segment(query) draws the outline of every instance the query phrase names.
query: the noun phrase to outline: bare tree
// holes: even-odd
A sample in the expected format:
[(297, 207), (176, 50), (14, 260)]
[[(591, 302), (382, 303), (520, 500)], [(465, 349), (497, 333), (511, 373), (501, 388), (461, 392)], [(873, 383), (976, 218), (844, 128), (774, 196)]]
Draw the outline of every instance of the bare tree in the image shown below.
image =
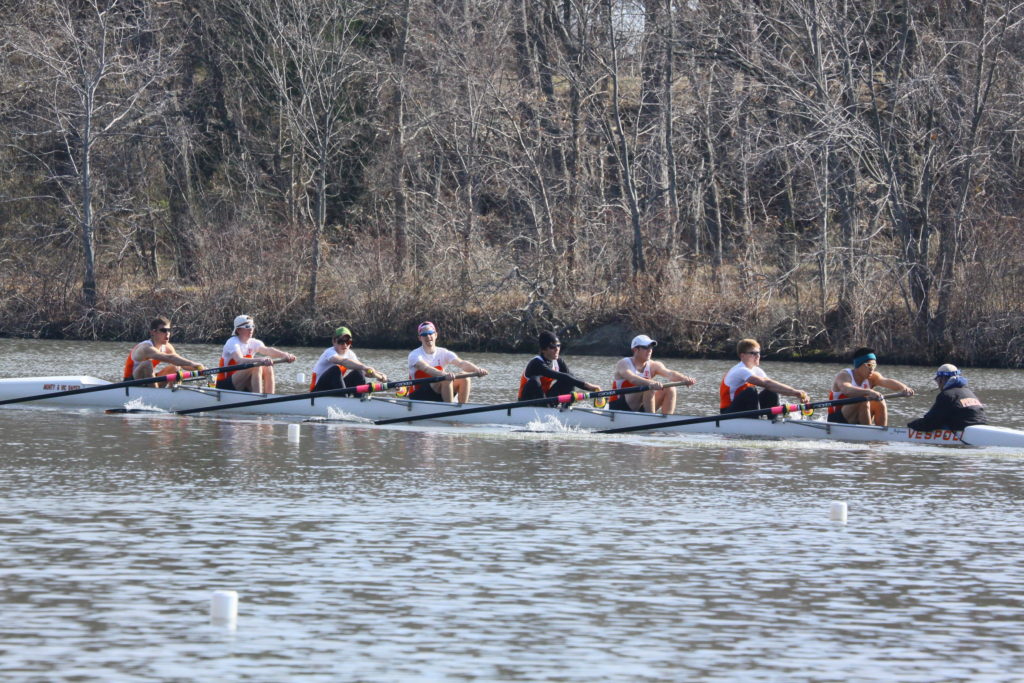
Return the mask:
[(603, 59), (610, 87), (610, 107), (605, 124), (607, 133), (614, 149), (620, 177), (622, 198), (629, 215), (632, 237), (631, 259), (632, 271), (634, 276), (646, 271), (645, 245), (637, 185), (635, 180), (634, 155), (627, 134), (627, 126), (622, 109), (622, 94), (620, 90), (620, 67), (623, 38), (621, 34), (628, 25), (621, 16), (616, 15), (617, 3), (613, 0), (605, 0), (602, 9), (607, 32), (606, 55)]
[(337, 192), (335, 166), (344, 163), (343, 151), (358, 134), (357, 84), (361, 81), (361, 56), (355, 44), (371, 30), (374, 17), (362, 3), (324, 0), (238, 0), (232, 4), (248, 37), (244, 40), (247, 63), (238, 66), (256, 69), (260, 76), (253, 84), (268, 83), (269, 91), (256, 86), (249, 92), (252, 97), (277, 113), (279, 152), (285, 160), (288, 199), (297, 212), (310, 226), (309, 279), (306, 302), (311, 311), (316, 311), (321, 264), (321, 251), (331, 193)]
[[(88, 311), (97, 305), (96, 233), (112, 215), (129, 211), (133, 198), (128, 194), (120, 204), (114, 197), (96, 194), (110, 188), (100, 180), (113, 174), (117, 167), (93, 164), (95, 159), (118, 146), (132, 143), (133, 135), (158, 117), (167, 101), (161, 89), (174, 72), (171, 61), (179, 46), (163, 34), (165, 20), (158, 11), (159, 3), (146, 1), (100, 0), (67, 3), (62, 0), (35, 0), (25, 3), (11, 39), (12, 51), (31, 71), (31, 92), (26, 94), (19, 127), (23, 141), (59, 193), (57, 199), (79, 227), (83, 268), (82, 301)], [(60, 147), (47, 148), (51, 141)]]

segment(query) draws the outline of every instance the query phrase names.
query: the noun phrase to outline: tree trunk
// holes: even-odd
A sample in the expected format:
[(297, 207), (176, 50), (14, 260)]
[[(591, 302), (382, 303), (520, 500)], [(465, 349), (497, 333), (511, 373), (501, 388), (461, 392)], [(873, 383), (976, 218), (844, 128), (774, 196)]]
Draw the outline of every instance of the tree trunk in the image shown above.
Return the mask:
[(97, 302), (97, 285), (95, 271), (95, 244), (92, 205), (91, 149), (92, 121), (91, 114), (94, 105), (90, 91), (86, 106), (81, 139), (82, 165), (81, 178), (81, 231), (84, 265), (83, 292), (83, 304), (87, 312), (95, 309)]
[(393, 204), (392, 230), (393, 228), (396, 267), (400, 270), (406, 266), (409, 256), (408, 233), (408, 202), (406, 190), (405, 144), (405, 125), (404, 76), (409, 32), (410, 14), (410, 0), (402, 0), (400, 6), (399, 29), (392, 49), (392, 63), (395, 74), (394, 88), (391, 100), (392, 108), (392, 129), (391, 188)]

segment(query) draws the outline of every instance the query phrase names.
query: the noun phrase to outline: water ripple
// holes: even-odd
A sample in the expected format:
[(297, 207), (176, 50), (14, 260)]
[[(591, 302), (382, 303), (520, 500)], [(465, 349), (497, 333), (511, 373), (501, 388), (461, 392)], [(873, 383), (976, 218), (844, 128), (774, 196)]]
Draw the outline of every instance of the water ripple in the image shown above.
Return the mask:
[[(112, 416), (36, 410), (0, 412), (0, 487), (5, 503), (0, 516), (0, 669), (8, 680), (557, 680), (561, 681), (1014, 680), (1024, 652), (1024, 548), (1019, 540), (1020, 458), (916, 447), (723, 443), (715, 439), (596, 439), (569, 434), (520, 435), (421, 429), (393, 430), (337, 425), (305, 425), (300, 444), (287, 442), (287, 424), (264, 420), (182, 419), (162, 415)], [(208, 625), (209, 598), (216, 589), (235, 589), (241, 595), (237, 631)], [(847, 524), (828, 521), (831, 500), (849, 504)]]

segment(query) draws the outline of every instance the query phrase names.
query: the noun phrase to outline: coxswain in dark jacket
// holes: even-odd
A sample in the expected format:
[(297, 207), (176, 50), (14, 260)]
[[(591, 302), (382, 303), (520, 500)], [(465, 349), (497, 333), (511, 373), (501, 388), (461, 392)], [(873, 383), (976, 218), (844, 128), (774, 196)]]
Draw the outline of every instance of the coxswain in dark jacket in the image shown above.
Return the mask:
[(600, 387), (575, 377), (560, 356), (561, 342), (553, 332), (541, 332), (538, 341), (540, 353), (529, 362), (520, 380), (518, 400), (527, 400), (557, 396), (569, 393), (578, 388), (588, 391), (600, 391)]
[(924, 416), (908, 423), (910, 429), (923, 432), (946, 429), (956, 431), (963, 430), (966, 426), (987, 424), (983, 405), (973, 391), (967, 387), (968, 381), (954, 365), (943, 364), (934, 377), (940, 390), (932, 406)]

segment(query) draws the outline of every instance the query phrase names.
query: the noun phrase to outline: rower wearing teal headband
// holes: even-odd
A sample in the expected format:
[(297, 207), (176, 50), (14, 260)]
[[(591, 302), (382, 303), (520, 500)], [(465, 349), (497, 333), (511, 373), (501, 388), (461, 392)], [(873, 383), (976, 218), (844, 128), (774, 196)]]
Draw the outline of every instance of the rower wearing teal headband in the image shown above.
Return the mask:
[(866, 396), (872, 400), (829, 408), (828, 421), (840, 423), (877, 425), (886, 426), (888, 422), (887, 406), (878, 387), (891, 389), (906, 397), (914, 394), (914, 390), (897, 380), (884, 377), (877, 369), (877, 357), (873, 349), (865, 347), (859, 347), (851, 354), (852, 366), (841, 371), (835, 376), (829, 398), (838, 399)]
[(877, 356), (872, 352), (870, 352), (857, 357), (853, 359), (853, 365), (855, 369), (869, 361), (873, 360), (877, 362)]

